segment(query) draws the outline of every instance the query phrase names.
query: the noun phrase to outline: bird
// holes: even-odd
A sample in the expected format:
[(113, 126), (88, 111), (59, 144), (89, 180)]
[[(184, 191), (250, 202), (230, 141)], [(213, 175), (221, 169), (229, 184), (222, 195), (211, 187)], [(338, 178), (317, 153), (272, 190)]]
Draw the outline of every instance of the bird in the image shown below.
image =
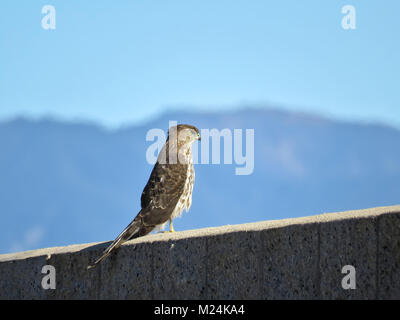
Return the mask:
[(145, 236), (154, 230), (162, 230), (169, 221), (170, 228), (169, 232), (175, 232), (172, 219), (181, 216), (184, 210), (189, 211), (192, 201), (192, 195), (195, 178), (195, 172), (193, 163), (192, 148), (194, 142), (201, 139), (200, 131), (194, 126), (187, 124), (178, 124), (178, 125), (170, 127), (166, 141), (158, 156), (147, 183), (145, 186), (141, 195), (141, 209), (133, 220), (104, 251), (100, 257), (91, 265), (87, 266), (87, 270), (93, 268), (106, 258), (126, 241), (139, 237)]

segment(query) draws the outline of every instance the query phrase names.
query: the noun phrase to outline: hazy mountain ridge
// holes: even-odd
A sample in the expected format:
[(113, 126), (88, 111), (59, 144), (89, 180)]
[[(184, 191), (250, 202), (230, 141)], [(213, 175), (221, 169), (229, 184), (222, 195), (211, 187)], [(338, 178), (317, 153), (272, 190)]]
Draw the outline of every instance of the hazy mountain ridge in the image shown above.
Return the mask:
[(200, 128), (250, 128), (255, 130), (255, 166), (253, 174), (248, 176), (235, 176), (235, 165), (196, 165), (196, 182), (191, 210), (175, 222), (177, 230), (315, 214), (323, 212), (395, 204), (399, 203), (400, 187), (397, 182), (400, 177), (400, 131), (383, 125), (369, 125), (335, 121), (312, 115), (270, 110), (242, 110), (228, 113), (201, 113), (169, 112), (145, 125), (125, 127), (118, 130), (106, 130), (94, 124), (67, 123), (51, 120), (36, 120), (18, 119), (0, 123), (0, 209), (3, 229), (0, 235), (0, 253), (41, 247), (110, 240), (115, 237), (139, 211), (140, 195), (152, 168), (146, 161), (146, 149), (152, 143), (145, 140), (146, 132), (153, 127), (167, 130), (169, 120), (194, 124)]

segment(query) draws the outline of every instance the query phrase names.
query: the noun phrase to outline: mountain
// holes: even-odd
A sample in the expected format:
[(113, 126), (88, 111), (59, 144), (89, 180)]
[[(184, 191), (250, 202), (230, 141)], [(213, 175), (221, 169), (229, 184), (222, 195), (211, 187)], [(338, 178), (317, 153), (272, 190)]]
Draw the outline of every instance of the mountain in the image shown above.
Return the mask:
[[(174, 228), (180, 230), (302, 216), (334, 211), (398, 204), (400, 191), (400, 130), (382, 125), (335, 121), (314, 115), (273, 110), (245, 109), (228, 113), (169, 112), (141, 126), (132, 126), (110, 131), (94, 123), (65, 123), (51, 119), (33, 120), (20, 118), (0, 123), (0, 212), (1, 218), (0, 253), (89, 242), (112, 240), (133, 218), (139, 210), (141, 192), (147, 181), (153, 165), (146, 161), (146, 151), (153, 142), (146, 140), (146, 133), (153, 128), (167, 130), (170, 120), (193, 124), (202, 129), (229, 129), (233, 136), (234, 129), (243, 129), (243, 155), (250, 140), (245, 140), (245, 129), (254, 129), (254, 171), (248, 175), (235, 175), (235, 169), (243, 166), (236, 163), (228, 164), (196, 164), (196, 180), (191, 211), (175, 221)], [(221, 144), (221, 158), (223, 163), (223, 144)]]

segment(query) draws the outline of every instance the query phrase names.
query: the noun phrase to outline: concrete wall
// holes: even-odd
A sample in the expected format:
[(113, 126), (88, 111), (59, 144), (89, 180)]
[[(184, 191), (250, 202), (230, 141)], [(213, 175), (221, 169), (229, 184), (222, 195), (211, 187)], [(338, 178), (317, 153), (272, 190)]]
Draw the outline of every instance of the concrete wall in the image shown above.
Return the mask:
[[(363, 210), (326, 214), (308, 217), (186, 231), (173, 234), (156, 234), (133, 240), (123, 245), (120, 250), (94, 269), (86, 270), (88, 263), (93, 261), (109, 243), (74, 245), (66, 247), (43, 249), (13, 254), (0, 255), (0, 299), (7, 299), (400, 299), (400, 206), (393, 206)], [(44, 276), (41, 272), (43, 265), (53, 265), (56, 271), (56, 289), (44, 290), (41, 285)], [(356, 289), (343, 290), (342, 279), (347, 275), (340, 272), (345, 265), (354, 265), (356, 273)]]

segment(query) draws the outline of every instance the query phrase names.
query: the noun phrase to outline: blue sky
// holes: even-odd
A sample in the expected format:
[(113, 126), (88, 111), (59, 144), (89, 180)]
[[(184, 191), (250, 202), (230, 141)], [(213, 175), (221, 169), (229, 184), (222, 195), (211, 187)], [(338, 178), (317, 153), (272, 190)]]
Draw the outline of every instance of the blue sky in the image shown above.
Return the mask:
[[(269, 1), (265, 0), (140, 1), (110, 1), (2, 0), (0, 4), (0, 121), (20, 115), (38, 117), (50, 115), (64, 119), (86, 119), (99, 122), (112, 127), (147, 120), (171, 108), (211, 110), (231, 109), (244, 105), (270, 105), (287, 109), (311, 111), (346, 119), (384, 122), (400, 127), (400, 82), (399, 1), (355, 0), (340, 1), (294, 0)], [(349, 4), (355, 6), (357, 30), (345, 30), (341, 27), (342, 7)], [(42, 7), (49, 4), (56, 8), (56, 30), (44, 30), (41, 25)]]

